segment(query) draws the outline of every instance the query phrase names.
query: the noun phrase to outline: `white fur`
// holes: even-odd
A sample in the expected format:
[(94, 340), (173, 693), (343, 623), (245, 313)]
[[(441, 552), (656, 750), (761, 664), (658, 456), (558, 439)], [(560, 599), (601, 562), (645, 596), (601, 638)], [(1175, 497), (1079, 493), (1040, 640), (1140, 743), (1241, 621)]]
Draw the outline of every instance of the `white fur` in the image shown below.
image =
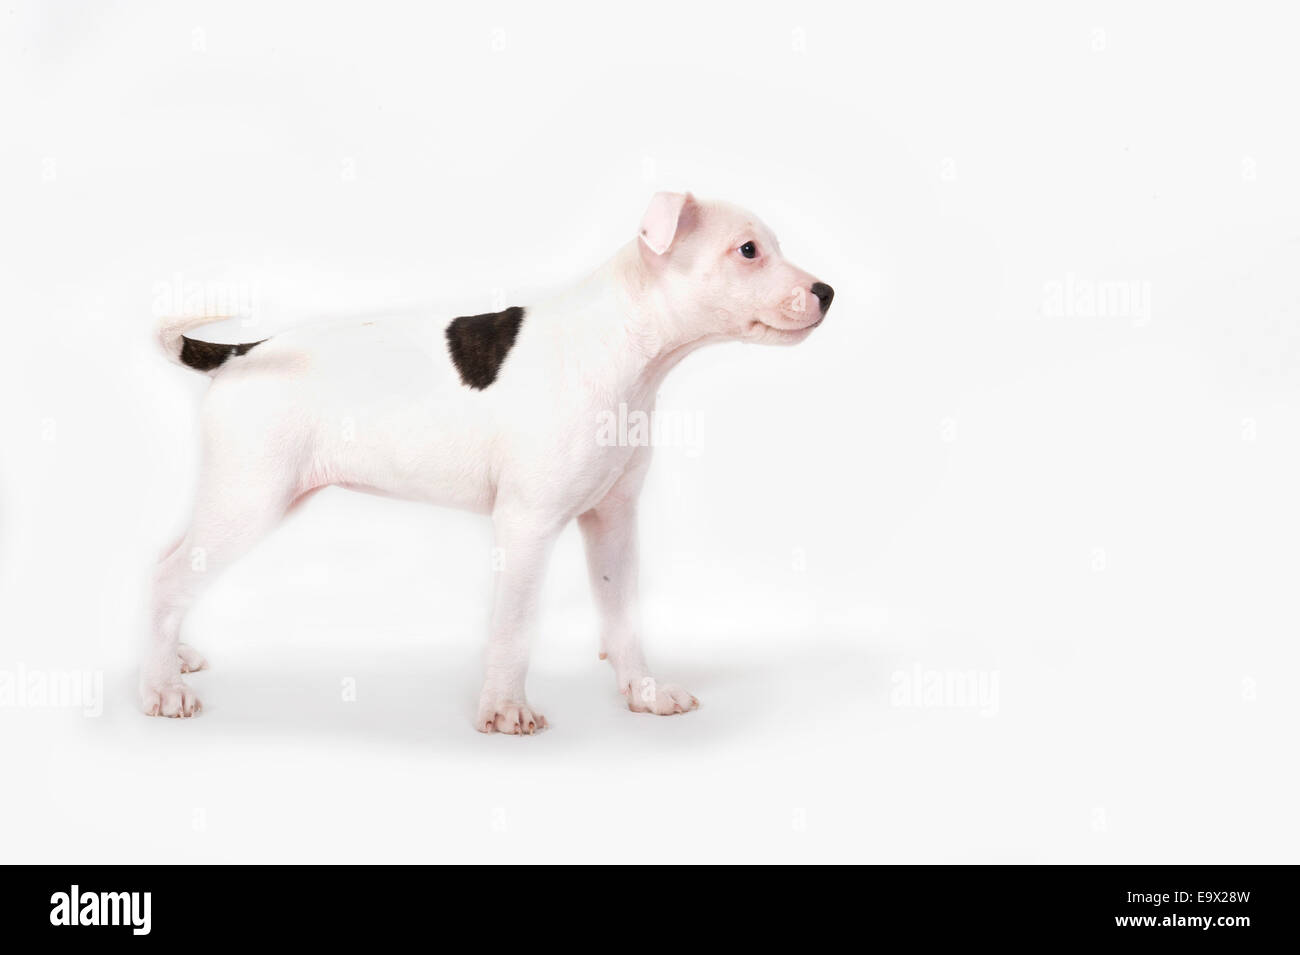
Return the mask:
[[(142, 707), (152, 715), (191, 716), (201, 705), (180, 674), (204, 667), (203, 657), (178, 641), (182, 619), (208, 580), (250, 548), (296, 504), (322, 486), (337, 485), (490, 514), (501, 559), (494, 592), (484, 683), (475, 726), (484, 732), (531, 733), (547, 724), (524, 696), (530, 637), (544, 565), (556, 536), (575, 517), (581, 527), (602, 624), (601, 644), (631, 709), (668, 715), (696, 707), (697, 699), (677, 686), (655, 684), (642, 654), (637, 616), (636, 502), (650, 459), (649, 447), (605, 446), (596, 440), (601, 413), (620, 408), (651, 413), (662, 378), (686, 354), (709, 341), (736, 340), (789, 344), (802, 340), (822, 319), (810, 275), (785, 262), (770, 231), (742, 209), (685, 195), (658, 194), (638, 235), (652, 234), (655, 248), (635, 238), (583, 283), (547, 301), (526, 306), (526, 317), (494, 383), (481, 391), (463, 385), (445, 344), (446, 318), (358, 321), (286, 331), (216, 369), (202, 409), (203, 461), (193, 519), (185, 535), (160, 561), (155, 574), (151, 645), (141, 672)], [(177, 359), (183, 335), (197, 320), (165, 322), (159, 337), (168, 356)], [(752, 239), (760, 251), (751, 261), (737, 250)]]

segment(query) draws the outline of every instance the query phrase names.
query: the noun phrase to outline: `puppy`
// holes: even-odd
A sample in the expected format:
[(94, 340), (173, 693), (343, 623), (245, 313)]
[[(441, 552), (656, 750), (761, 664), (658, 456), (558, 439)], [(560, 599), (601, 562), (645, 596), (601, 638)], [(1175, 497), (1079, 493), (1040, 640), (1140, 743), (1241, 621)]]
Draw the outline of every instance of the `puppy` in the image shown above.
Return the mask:
[(492, 518), (500, 562), (494, 589), (483, 686), (477, 707), (478, 731), (530, 735), (548, 724), (524, 694), (530, 641), (545, 566), (556, 537), (572, 519), (579, 521), (601, 624), (601, 656), (611, 662), (618, 686), (633, 711), (667, 715), (695, 709), (699, 701), (680, 686), (656, 682), (643, 654), (637, 612), (637, 501), (651, 458), (650, 446), (612, 446), (597, 439), (598, 421), (621, 405), (650, 416), (663, 378), (684, 356), (707, 343), (734, 340), (791, 346), (807, 338), (826, 316), (834, 290), (785, 259), (773, 233), (754, 216), (730, 204), (664, 192), (653, 196), (635, 237), (585, 281), (539, 304), (465, 317), (363, 321), (297, 329), (257, 342), (221, 346), (186, 335), (205, 318), (166, 320), (158, 332), (166, 356), (213, 378), (202, 408), (203, 459), (192, 520), (182, 539), (160, 560), (154, 576), (151, 637), (140, 679), (141, 706), (150, 716), (189, 717), (200, 711), (200, 700), (180, 675), (206, 666), (201, 655), (178, 640), (184, 616), (210, 580), (252, 546), (310, 493), (334, 485), (480, 512)]

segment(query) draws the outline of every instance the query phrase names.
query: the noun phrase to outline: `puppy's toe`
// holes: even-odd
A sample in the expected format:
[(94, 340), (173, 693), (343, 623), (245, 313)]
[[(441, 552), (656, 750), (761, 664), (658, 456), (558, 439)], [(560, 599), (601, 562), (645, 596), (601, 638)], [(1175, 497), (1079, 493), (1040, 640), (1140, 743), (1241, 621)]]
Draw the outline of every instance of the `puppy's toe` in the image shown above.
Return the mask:
[(651, 677), (645, 677), (638, 680), (630, 681), (621, 688), (628, 701), (628, 707), (634, 712), (653, 713), (657, 715), (674, 715), (688, 712), (699, 707), (699, 700), (683, 688), (672, 684), (659, 684)]
[(195, 691), (183, 683), (178, 681), (158, 687), (143, 687), (141, 693), (141, 708), (148, 715), (175, 718), (187, 718), (197, 715), (201, 709), (201, 703)]
[(526, 702), (504, 701), (481, 706), (475, 727), (485, 733), (497, 732), (508, 735), (532, 735), (547, 727), (547, 721), (543, 715), (530, 707)]
[(178, 644), (177, 652), (180, 663), (180, 669), (182, 673), (196, 672), (207, 668), (208, 664), (205, 658), (191, 646), (184, 644)]
[(161, 715), (161, 694), (156, 690), (146, 688), (141, 690), (140, 697), (140, 705), (142, 710), (146, 715), (153, 716), (157, 716)]

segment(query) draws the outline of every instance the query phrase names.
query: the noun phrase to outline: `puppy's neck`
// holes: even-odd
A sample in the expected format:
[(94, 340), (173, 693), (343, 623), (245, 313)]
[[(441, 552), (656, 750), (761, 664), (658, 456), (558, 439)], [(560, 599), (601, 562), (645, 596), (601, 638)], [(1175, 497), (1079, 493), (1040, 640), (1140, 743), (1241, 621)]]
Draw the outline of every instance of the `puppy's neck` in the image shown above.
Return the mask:
[(609, 286), (615, 313), (612, 317), (622, 331), (618, 344), (625, 356), (624, 370), (630, 387), (652, 393), (671, 369), (686, 355), (707, 343), (723, 339), (718, 335), (702, 335), (688, 326), (669, 306), (643, 261), (637, 239), (624, 246), (592, 279)]
[(637, 407), (649, 407), (665, 375), (687, 354), (710, 341), (721, 340), (724, 336), (692, 334), (686, 323), (672, 312), (640, 256), (635, 239), (584, 280), (538, 307), (553, 315), (558, 325), (555, 333), (568, 368), (581, 375), (584, 382), (605, 400)]

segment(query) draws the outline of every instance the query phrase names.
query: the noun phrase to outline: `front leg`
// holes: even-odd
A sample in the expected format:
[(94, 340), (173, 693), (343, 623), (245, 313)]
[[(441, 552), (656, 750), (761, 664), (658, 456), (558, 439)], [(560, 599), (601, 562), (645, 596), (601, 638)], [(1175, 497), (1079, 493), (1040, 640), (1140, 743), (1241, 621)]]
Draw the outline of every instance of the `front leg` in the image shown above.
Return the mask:
[(635, 499), (616, 487), (597, 507), (580, 515), (578, 521), (585, 541), (589, 572), (600, 617), (602, 658), (608, 658), (614, 667), (618, 688), (626, 696), (630, 710), (667, 715), (685, 712), (698, 707), (698, 700), (680, 686), (657, 683), (646, 663), (640, 643), (638, 611), (638, 555)]
[(476, 724), (478, 731), (512, 734), (531, 734), (548, 726), (545, 717), (527, 704), (525, 689), (531, 639), (534, 628), (539, 594), (551, 548), (557, 534), (556, 529), (526, 514), (499, 508), (494, 515), (496, 572), (484, 685), (480, 696)]

